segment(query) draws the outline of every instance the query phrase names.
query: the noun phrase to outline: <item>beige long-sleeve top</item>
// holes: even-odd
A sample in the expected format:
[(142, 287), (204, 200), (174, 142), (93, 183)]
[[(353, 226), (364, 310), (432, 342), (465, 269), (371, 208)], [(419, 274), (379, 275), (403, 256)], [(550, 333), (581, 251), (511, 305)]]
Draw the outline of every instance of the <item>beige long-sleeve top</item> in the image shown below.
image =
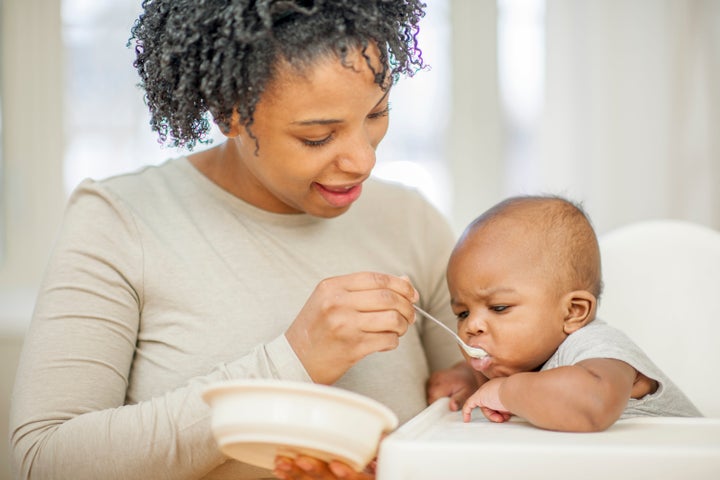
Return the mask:
[[(421, 295), (421, 304), (454, 327), (443, 273), (454, 238), (446, 220), (415, 191), (374, 180), (367, 181), (362, 196), (347, 213), (332, 219), (270, 213), (256, 208), (222, 190), (194, 168), (185, 157), (137, 172), (101, 181), (85, 181), (73, 192), (43, 283), (21, 357), (11, 408), (11, 438), (15, 468), (20, 478), (85, 479), (242, 479), (270, 477), (269, 472), (226, 459), (219, 451), (210, 432), (208, 407), (201, 398), (202, 387), (214, 381), (254, 377), (306, 381), (311, 380), (283, 335), (320, 279), (361, 270), (408, 275)], [(336, 385), (371, 397), (389, 406), (403, 422), (425, 407), (425, 382), (430, 372), (462, 361), (456, 345), (433, 324), (418, 318), (395, 350), (368, 356), (344, 375)]]

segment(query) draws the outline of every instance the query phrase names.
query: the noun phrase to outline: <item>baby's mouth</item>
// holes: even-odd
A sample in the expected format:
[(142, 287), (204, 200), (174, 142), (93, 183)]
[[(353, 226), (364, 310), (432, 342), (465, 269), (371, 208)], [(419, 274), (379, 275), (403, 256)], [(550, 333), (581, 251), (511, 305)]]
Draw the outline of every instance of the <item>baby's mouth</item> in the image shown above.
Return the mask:
[(470, 364), (472, 368), (476, 370), (484, 373), (489, 367), (492, 361), (492, 358), (489, 354), (480, 358), (474, 358), (470, 359)]

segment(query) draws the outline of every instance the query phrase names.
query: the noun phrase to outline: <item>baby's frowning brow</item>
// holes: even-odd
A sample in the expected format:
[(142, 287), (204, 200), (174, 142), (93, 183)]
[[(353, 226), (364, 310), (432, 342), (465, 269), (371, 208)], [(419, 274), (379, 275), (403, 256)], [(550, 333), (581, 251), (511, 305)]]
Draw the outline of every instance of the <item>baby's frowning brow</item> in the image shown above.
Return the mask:
[[(472, 296), (477, 299), (486, 299), (501, 294), (514, 294), (518, 292), (515, 288), (502, 286), (497, 287), (492, 287), (485, 289), (481, 288), (477, 289), (473, 289)], [(455, 305), (462, 302), (453, 297), (450, 304)]]

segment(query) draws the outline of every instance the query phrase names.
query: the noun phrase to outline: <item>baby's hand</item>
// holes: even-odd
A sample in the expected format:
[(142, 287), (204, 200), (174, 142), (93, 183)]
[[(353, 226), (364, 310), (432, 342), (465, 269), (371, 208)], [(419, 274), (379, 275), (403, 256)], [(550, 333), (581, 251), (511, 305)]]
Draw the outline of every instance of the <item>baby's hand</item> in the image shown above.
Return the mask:
[(429, 405), (440, 398), (449, 397), (450, 399), (449, 406), (451, 411), (457, 411), (465, 400), (469, 397), (471, 393), (477, 390), (478, 382), (473, 370), (465, 362), (462, 362), (449, 369), (437, 371), (432, 374), (427, 384), (427, 400)]
[(501, 386), (507, 378), (502, 377), (492, 379), (484, 383), (465, 403), (462, 410), (464, 423), (471, 421), (471, 413), (474, 408), (479, 407), (486, 418), (491, 421), (500, 423), (508, 421), (512, 415), (505, 407), (502, 403), (499, 397), (499, 391)]

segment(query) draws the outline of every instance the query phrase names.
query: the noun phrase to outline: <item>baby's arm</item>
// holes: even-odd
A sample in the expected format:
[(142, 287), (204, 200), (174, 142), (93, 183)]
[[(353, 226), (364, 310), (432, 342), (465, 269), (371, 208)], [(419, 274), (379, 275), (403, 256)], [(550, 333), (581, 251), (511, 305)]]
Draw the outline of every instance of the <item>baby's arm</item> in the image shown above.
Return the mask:
[(526, 372), (493, 379), (484, 384), (463, 406), (464, 421), (469, 421), (471, 409), (479, 406), (486, 417), (492, 421), (505, 422), (511, 414), (517, 415), (542, 428), (564, 431), (601, 431), (609, 427), (619, 418), (627, 403), (637, 374), (635, 369), (623, 361), (612, 359), (597, 358), (582, 361), (572, 366), (560, 367), (540, 372)]

